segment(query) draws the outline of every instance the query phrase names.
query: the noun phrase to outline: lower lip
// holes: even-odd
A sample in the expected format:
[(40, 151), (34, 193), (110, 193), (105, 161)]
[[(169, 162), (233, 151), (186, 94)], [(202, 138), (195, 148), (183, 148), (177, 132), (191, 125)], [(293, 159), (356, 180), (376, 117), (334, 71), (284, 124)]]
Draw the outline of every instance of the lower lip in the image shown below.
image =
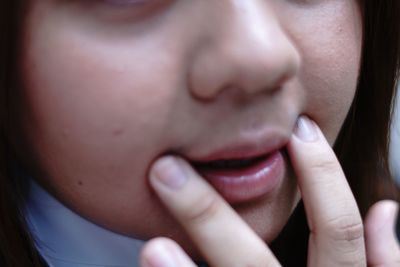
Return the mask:
[(239, 170), (217, 170), (219, 171), (208, 170), (200, 171), (200, 174), (212, 184), (215, 189), (231, 204), (245, 202), (257, 199), (261, 197), (269, 195), (280, 183), (283, 180), (285, 167), (282, 152), (279, 150), (265, 157), (265, 159), (253, 166)]

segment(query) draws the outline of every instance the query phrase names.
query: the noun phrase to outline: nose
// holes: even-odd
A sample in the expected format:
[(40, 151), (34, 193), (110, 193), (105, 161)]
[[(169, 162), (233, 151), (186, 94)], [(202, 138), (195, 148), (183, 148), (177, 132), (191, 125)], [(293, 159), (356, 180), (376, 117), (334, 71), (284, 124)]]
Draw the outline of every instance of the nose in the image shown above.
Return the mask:
[[(246, 94), (256, 94), (260, 92), (271, 92), (281, 87), (283, 83), (295, 75), (299, 68), (300, 58), (298, 51), (279, 23), (279, 16), (266, 1), (230, 0), (218, 1), (218, 5), (211, 5), (206, 20), (203, 24), (207, 29), (207, 39), (194, 55), (189, 72), (189, 87), (192, 95), (200, 99), (209, 100), (217, 96), (221, 91), (234, 89)], [(213, 1), (203, 1), (208, 3)]]

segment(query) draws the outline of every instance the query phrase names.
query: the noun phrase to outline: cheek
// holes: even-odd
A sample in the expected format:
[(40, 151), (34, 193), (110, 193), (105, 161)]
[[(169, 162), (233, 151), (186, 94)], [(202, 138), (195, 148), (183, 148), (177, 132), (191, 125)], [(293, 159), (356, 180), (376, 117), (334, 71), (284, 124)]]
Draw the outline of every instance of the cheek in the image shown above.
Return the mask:
[[(140, 60), (141, 52), (146, 49), (145, 44), (136, 44), (135, 53), (129, 53), (129, 58), (124, 53), (129, 47), (116, 47), (111, 44), (99, 45), (97, 42), (68, 31), (54, 32), (42, 32), (32, 33), (36, 38), (31, 40), (30, 45), (26, 52), (24, 68), (24, 74), (26, 86), (25, 92), (33, 117), (31, 121), (35, 123), (32, 133), (36, 138), (53, 145), (54, 152), (62, 150), (66, 154), (89, 158), (99, 154), (108, 155), (108, 162), (113, 158), (121, 159), (122, 154), (130, 153), (134, 151), (149, 151), (143, 147), (149, 145), (140, 140), (142, 136), (146, 136), (148, 140), (160, 140), (160, 134), (164, 128), (168, 126), (168, 115), (173, 107), (175, 82), (168, 78), (173, 70), (173, 62), (160, 67), (149, 60)], [(158, 75), (156, 79), (152, 76)]]
[[(139, 41), (135, 42), (135, 51), (130, 48), (131, 43), (126, 43), (126, 47), (110, 42), (103, 42), (83, 36), (78, 33), (60, 25), (52, 27), (58, 31), (47, 28), (53, 23), (39, 21), (30, 24), (28, 39), (30, 44), (24, 51), (22, 73), (25, 86), (24, 91), (27, 104), (25, 112), (28, 116), (25, 123), (29, 141), (33, 146), (40, 168), (45, 170), (48, 179), (44, 181), (66, 203), (91, 218), (103, 217), (98, 220), (107, 225), (112, 218), (128, 218), (127, 221), (142, 210), (141, 202), (135, 206), (127, 199), (150, 199), (145, 180), (148, 165), (169, 143), (168, 130), (175, 106), (178, 84), (174, 79), (178, 64), (173, 56), (162, 53), (143, 60), (149, 45)], [(118, 207), (105, 213), (103, 206)], [(156, 64), (153, 59), (161, 60), (164, 64)], [(125, 221), (121, 220), (115, 228), (119, 228)], [(131, 212), (133, 216), (127, 215), (127, 211)]]
[[(353, 100), (356, 91), (359, 69), (359, 50), (353, 46), (347, 46), (347, 51), (352, 51), (352, 53), (343, 52), (340, 47), (338, 51), (328, 51), (324, 49), (320, 49), (318, 54), (316, 53), (309, 57), (305, 65), (306, 67), (301, 76), (308, 95), (307, 100), (307, 113), (316, 120), (325, 133), (331, 144), (333, 143), (347, 114)], [(331, 60), (326, 60), (326, 58), (331, 58)], [(328, 54), (334, 52), (331, 56)], [(324, 48), (329, 49), (329, 47)]]
[[(155, 98), (148, 98), (149, 93), (142, 88), (158, 88), (157, 84), (152, 84), (140, 74), (127, 76), (124, 70), (121, 70), (121, 65), (116, 65), (117, 55), (112, 53), (105, 55), (84, 47), (72, 51), (65, 45), (73, 43), (73, 40), (66, 41), (61, 39), (53, 41), (53, 45), (59, 49), (49, 49), (45, 59), (38, 56), (42, 47), (33, 43), (27, 57), (27, 63), (35, 62), (27, 66), (25, 74), (27, 89), (25, 93), (31, 108), (32, 120), (35, 124), (32, 133), (38, 139), (50, 145), (44, 146), (55, 151), (64, 151), (62, 155), (77, 156), (84, 158), (96, 158), (96, 154), (107, 155), (109, 163), (112, 158), (120, 158), (122, 154), (143, 149), (146, 144), (133, 139), (127, 140), (128, 137), (150, 134), (149, 139), (156, 139), (158, 131), (154, 131), (163, 126), (162, 118), (156, 115), (167, 113), (169, 105), (169, 95), (163, 92), (149, 92)], [(121, 151), (121, 143), (126, 145)], [(128, 63), (124, 68), (130, 67)]]
[(299, 76), (306, 92), (307, 98), (305, 113), (312, 117), (321, 127), (330, 143), (333, 144), (344, 121), (353, 100), (357, 86), (359, 72), (362, 37), (361, 16), (358, 6), (352, 1), (335, 1), (339, 3), (325, 11), (331, 14), (327, 19), (323, 18), (323, 11), (320, 18), (314, 19), (319, 21), (319, 23), (301, 23), (302, 29), (295, 28), (298, 38), (297, 43), (303, 56), (303, 64)]

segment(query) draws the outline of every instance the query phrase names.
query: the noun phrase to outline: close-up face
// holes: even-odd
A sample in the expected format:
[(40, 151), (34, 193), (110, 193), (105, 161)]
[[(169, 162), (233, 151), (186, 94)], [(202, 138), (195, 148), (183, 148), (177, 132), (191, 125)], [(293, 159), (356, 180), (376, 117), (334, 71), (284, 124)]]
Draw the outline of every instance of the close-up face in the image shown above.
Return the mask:
[(161, 154), (173, 153), (189, 161), (221, 194), (262, 238), (269, 242), (279, 234), (300, 198), (295, 177), (284, 151), (299, 115), (307, 115), (319, 125), (332, 146), (354, 98), (359, 70), (362, 37), (361, 12), (357, 1), (339, 0), (69, 0), (30, 0), (24, 28), (21, 63), (22, 93), (24, 100), (24, 131), (42, 173), (37, 179), (64, 203), (84, 217), (111, 230), (144, 240), (156, 236), (170, 236), (189, 249), (189, 244), (183, 231), (165, 210), (148, 185), (148, 172), (151, 165)]

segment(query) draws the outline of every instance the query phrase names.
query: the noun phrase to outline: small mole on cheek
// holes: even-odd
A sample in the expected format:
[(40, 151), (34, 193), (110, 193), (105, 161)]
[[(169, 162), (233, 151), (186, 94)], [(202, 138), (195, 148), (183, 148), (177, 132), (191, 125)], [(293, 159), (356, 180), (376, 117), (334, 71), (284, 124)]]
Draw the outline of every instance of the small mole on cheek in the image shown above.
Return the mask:
[(79, 187), (80, 186), (84, 185), (83, 184), (83, 183), (80, 179), (78, 182)]
[(114, 135), (112, 136), (121, 136), (119, 135), (123, 134), (124, 130), (123, 132), (123, 129), (117, 129), (115, 130), (114, 130), (112, 134)]

